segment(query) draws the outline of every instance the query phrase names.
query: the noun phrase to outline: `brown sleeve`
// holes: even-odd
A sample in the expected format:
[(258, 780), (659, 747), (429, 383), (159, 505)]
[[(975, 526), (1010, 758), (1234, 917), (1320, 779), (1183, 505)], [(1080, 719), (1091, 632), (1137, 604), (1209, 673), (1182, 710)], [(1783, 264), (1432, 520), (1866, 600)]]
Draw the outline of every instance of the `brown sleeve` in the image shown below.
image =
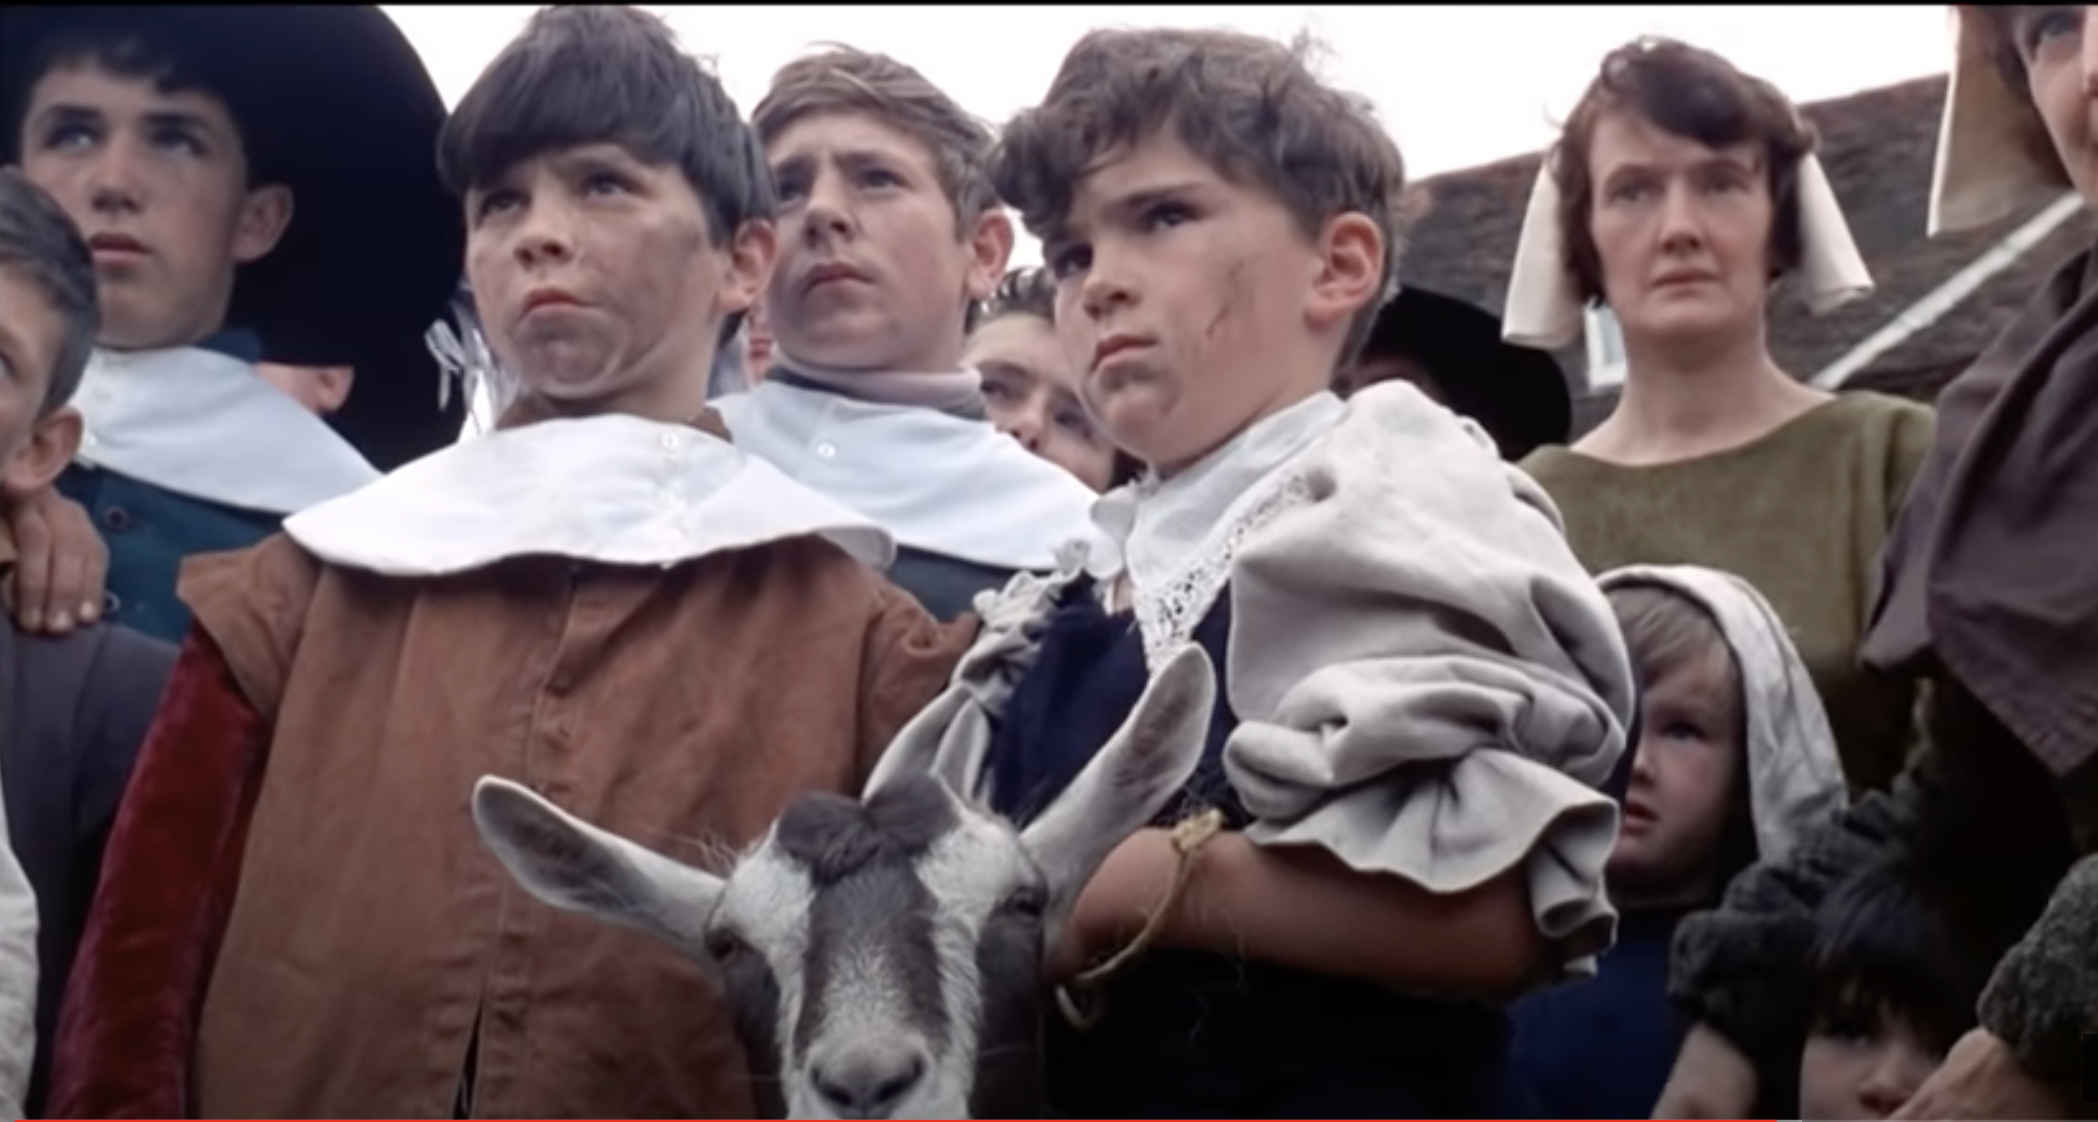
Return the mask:
[(248, 550), (195, 556), (185, 561), (178, 587), (181, 599), (191, 608), (196, 624), (211, 636), (242, 691), (260, 712), (273, 717), (279, 707), (289, 672), (321, 574), (321, 565), (280, 532)]
[(903, 727), (944, 690), (956, 665), (975, 640), (981, 627), (977, 617), (968, 613), (945, 625), (935, 620), (914, 597), (886, 581), (881, 581), (866, 637), (862, 665), (860, 718), (859, 775), (869, 775), (877, 761)]
[(53, 1055), (48, 1116), (66, 1118), (185, 1118), (190, 1116), (189, 1071), (205, 991), (232, 905), (248, 828), (269, 745), (269, 723), (243, 695), (211, 637), (198, 628), (184, 647), (124, 797), (104, 857), (98, 892), (61, 1008)]

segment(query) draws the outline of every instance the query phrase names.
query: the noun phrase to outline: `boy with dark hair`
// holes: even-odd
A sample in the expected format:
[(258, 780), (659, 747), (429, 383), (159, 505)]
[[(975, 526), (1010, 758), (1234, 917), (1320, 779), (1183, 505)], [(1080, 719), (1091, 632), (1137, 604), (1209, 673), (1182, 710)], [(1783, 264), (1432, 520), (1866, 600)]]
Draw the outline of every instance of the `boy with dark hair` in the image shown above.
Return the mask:
[[(60, 638), (25, 634), (10, 621), (0, 624), (0, 779), (9, 843), (36, 895), (38, 973), (0, 980), (0, 992), (11, 991), (18, 979), (40, 1043), (32, 1070), (23, 1052), (27, 1096), (16, 1104), (38, 1118), (59, 1003), (98, 877), (102, 851), (134, 759), (174, 659), (173, 648), (112, 625), (91, 625)], [(96, 289), (89, 249), (57, 203), (13, 169), (0, 169), (0, 424), (0, 498), (17, 499), (45, 488), (69, 461), (80, 439), (80, 419), (65, 404), (79, 384), (97, 329)], [(4, 539), (0, 541), (0, 571), (11, 563)], [(0, 977), (13, 970), (0, 962)]]
[(797, 480), (875, 520), (896, 537), (900, 552), (892, 577), (942, 619), (964, 612), (978, 592), (997, 588), (1016, 571), (1053, 569), (1057, 548), (1086, 533), (1091, 490), (996, 431), (985, 409), (978, 375), (961, 364), (971, 310), (991, 294), (1011, 250), (1012, 230), (985, 173), (992, 134), (916, 71), (886, 56), (839, 47), (783, 67), (752, 116), (779, 190), (780, 259), (765, 302), (777, 349), (766, 378), (748, 393), (722, 398), (718, 406), (735, 439)]
[[(276, 530), (285, 515), (369, 484), (377, 472), (452, 441), (463, 422), (463, 402), (447, 399), (420, 338), (457, 280), (461, 231), (429, 159), (444, 107), (412, 47), (377, 7), (73, 7), (10, 6), (0, 16), (0, 163), (15, 164), (59, 201), (88, 239), (99, 284), (102, 326), (75, 405), (86, 421), (81, 451), (54, 491), (13, 500), (1, 511), (26, 553), (12, 605), (25, 627), (62, 633), (75, 623), (106, 617), (168, 640), (179, 639), (188, 619), (174, 592), (180, 561), (191, 554), (252, 545)], [(255, 361), (354, 368), (358, 389), (325, 421), (256, 377)], [(99, 588), (104, 548), (86, 529), (106, 541), (108, 597)]]
[[(1008, 125), (993, 172), (1000, 194), (1019, 207), (1059, 279), (1057, 330), (1081, 372), (1085, 403), (1118, 444), (1152, 466), (1146, 478), (1100, 499), (1095, 516), (1105, 539), (1043, 580), (1025, 574), (982, 606), (988, 629), (947, 700), (956, 723), (924, 731), (986, 763), (982, 795), (1023, 821), (1063, 790), (1128, 713), (1149, 674), (1188, 642), (1202, 645), (1222, 675), (1207, 753), (1175, 808), (1117, 848), (1076, 905), (1059, 959), (1068, 974), (1142, 933), (1150, 952), (1083, 983), (1105, 985), (1102, 1020), (1050, 1041), (1049, 1096), (1055, 1114), (1091, 1117), (1444, 1117), (1486, 1114), (1494, 1105), (1508, 1022), (1498, 1003), (1540, 981), (1589, 970), (1614, 928), (1601, 881), (1616, 812), (1597, 789), (1621, 753), (1633, 689), (1610, 607), (1566, 547), (1550, 504), (1472, 427), (1402, 383), (1370, 388), (1343, 405), (1327, 386), (1359, 346), (1394, 275), (1403, 161), (1363, 101), (1320, 83), (1297, 49), (1233, 32), (1094, 31), (1071, 49), (1043, 104)], [(1171, 819), (1199, 810), (1222, 824), (1188, 869)]]
[(1959, 1039), (1976, 1026), (1978, 1004), (1996, 964), (2040, 915), (2052, 884), (2020, 869), (1979, 869), (1953, 852), (1927, 856), (1899, 843), (1833, 890), (1816, 912), (1814, 945), (1807, 956), (1811, 1025), (1799, 1063), (1799, 1117), (1810, 1120), (1886, 1118), (1905, 1105)]
[(64, 1115), (244, 1117), (711, 1117), (749, 1114), (748, 1069), (716, 995), (689, 961), (606, 926), (527, 905), (476, 837), (465, 805), (473, 780), (486, 772), (522, 780), (630, 836), (683, 843), (688, 861), (753, 842), (792, 796), (814, 788), (852, 793), (896, 729), (938, 690), (974, 625), (946, 633), (875, 571), (893, 552), (886, 534), (729, 444), (703, 401), (717, 346), (762, 288), (773, 255), (772, 196), (756, 141), (724, 91), (651, 15), (618, 6), (546, 8), (487, 69), (444, 128), (438, 158), (469, 222), (467, 269), (485, 338), (520, 390), (495, 431), (398, 470), (370, 487), (302, 513), (255, 550), (195, 561), (182, 589), (198, 620), (127, 799), (61, 1031), (56, 1107)]

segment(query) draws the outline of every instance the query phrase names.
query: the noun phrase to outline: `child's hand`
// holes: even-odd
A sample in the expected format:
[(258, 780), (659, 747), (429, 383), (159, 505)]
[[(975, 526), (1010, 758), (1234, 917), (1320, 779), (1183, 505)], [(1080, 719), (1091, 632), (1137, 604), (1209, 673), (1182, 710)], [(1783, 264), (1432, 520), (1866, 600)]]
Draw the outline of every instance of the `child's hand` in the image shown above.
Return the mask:
[(62, 636), (78, 625), (92, 625), (101, 615), (109, 552), (84, 508), (47, 487), (24, 499), (0, 505), (5, 524), (0, 531), (10, 534), (18, 555), (9, 577), (0, 584), (0, 600), (23, 630)]
[(2070, 1119), (2078, 1116), (2054, 1089), (2030, 1076), (2018, 1064), (2003, 1041), (1984, 1029), (1976, 1028), (1962, 1037), (1935, 1072), (1892, 1117), (1898, 1119)]
[(1151, 910), (1162, 903), (1172, 880), (1178, 859), (1166, 830), (1143, 828), (1117, 846), (1088, 883), (1052, 948), (1047, 972), (1050, 982), (1062, 983), (1118, 951), (1142, 930)]
[(1753, 1108), (1757, 1094), (1757, 1077), (1753, 1064), (1728, 1039), (1704, 1024), (1695, 1025), (1687, 1036), (1652, 1117), (1659, 1119), (1721, 1119), (1746, 1117)]

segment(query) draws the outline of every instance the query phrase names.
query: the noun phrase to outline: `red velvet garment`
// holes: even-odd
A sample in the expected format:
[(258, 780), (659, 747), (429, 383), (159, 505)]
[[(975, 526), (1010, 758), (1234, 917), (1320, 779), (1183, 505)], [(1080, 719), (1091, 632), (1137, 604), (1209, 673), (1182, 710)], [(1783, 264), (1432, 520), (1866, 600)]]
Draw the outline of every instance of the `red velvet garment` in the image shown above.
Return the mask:
[(136, 767), (107, 847), (99, 890), (60, 1015), (47, 1116), (57, 1118), (190, 1118), (191, 1057), (209, 977), (230, 911), (269, 743), (268, 726), (239, 689), (217, 645), (202, 630), (192, 629)]

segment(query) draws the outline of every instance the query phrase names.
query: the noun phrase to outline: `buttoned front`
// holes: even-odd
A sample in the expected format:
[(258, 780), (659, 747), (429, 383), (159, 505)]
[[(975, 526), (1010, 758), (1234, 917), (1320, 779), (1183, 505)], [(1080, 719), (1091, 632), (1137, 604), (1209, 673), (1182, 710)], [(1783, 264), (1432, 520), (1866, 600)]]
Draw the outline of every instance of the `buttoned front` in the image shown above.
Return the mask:
[(645, 936), (546, 907), (517, 887), (475, 835), (467, 805), (473, 782), (486, 773), (518, 780), (585, 819), (696, 865), (755, 840), (790, 799), (806, 790), (853, 791), (895, 730), (939, 689), (974, 626), (940, 630), (905, 596), (828, 542), (808, 536), (659, 569), (520, 557), (461, 577), (408, 581), (320, 566), (284, 537), (244, 555), (199, 561), (184, 589), (254, 705), (274, 722), (271, 752), (224, 941), (211, 975), (195, 1059), (197, 1111), (206, 1117), (441, 1117), (450, 1115), (471, 1055), (474, 1117), (715, 1117), (749, 1115), (747, 1069), (712, 986), (689, 959)]
[(180, 642), (189, 624), (189, 612), (176, 595), (176, 580), (184, 558), (194, 554), (248, 548), (277, 530), (279, 517), (185, 497), (127, 476), (76, 463), (65, 470), (58, 482), (60, 492), (83, 507), (104, 536), (110, 554), (104, 619), (170, 642)]

